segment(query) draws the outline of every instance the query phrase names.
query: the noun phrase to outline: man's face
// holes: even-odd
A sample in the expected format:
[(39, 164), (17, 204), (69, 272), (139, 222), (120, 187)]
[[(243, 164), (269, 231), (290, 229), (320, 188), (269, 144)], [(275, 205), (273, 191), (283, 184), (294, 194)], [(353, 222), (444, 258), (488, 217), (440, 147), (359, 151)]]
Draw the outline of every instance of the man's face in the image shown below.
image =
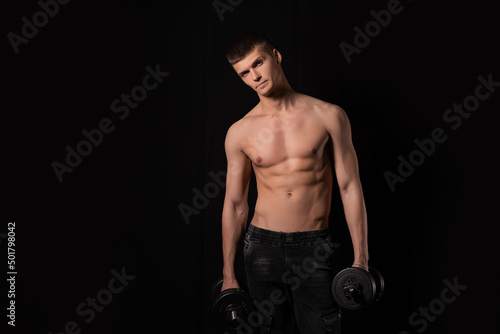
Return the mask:
[(259, 95), (266, 96), (270, 94), (277, 85), (280, 74), (280, 67), (281, 57), (275, 49), (272, 55), (267, 52), (260, 47), (257, 47), (243, 59), (232, 66), (238, 75), (245, 83), (259, 94)]

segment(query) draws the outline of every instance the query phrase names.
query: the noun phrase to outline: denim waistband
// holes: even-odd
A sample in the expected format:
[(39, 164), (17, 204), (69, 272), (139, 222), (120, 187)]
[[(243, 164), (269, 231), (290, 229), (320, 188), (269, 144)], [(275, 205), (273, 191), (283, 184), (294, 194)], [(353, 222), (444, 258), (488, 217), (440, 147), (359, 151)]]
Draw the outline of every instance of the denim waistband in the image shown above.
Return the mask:
[(324, 240), (330, 236), (330, 228), (323, 229), (299, 232), (281, 232), (269, 230), (257, 227), (252, 224), (249, 224), (247, 232), (247, 236), (253, 241), (257, 241), (261, 242), (275, 245), (288, 244), (313, 244), (321, 240)]

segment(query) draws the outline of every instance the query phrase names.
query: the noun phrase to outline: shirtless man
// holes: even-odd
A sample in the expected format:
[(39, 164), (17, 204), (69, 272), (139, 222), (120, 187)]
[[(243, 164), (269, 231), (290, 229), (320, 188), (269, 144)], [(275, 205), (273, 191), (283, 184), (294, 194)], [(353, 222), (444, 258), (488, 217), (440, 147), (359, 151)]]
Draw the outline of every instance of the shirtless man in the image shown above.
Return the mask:
[[(262, 333), (298, 333), (305, 334), (336, 333), (340, 331), (339, 310), (329, 288), (334, 277), (331, 256), (332, 251), (328, 224), (334, 175), (338, 184), (354, 251), (354, 265), (368, 270), (367, 219), (356, 154), (351, 139), (350, 125), (344, 110), (337, 106), (294, 91), (289, 84), (281, 68), (282, 56), (262, 34), (250, 32), (241, 35), (230, 44), (226, 56), (239, 77), (258, 94), (260, 101), (251, 111), (229, 128), (225, 142), (228, 169), (222, 220), (223, 254), (223, 289), (240, 287), (235, 277), (234, 262), (239, 242), (244, 237), (243, 253), (249, 291), (255, 302), (265, 306), (261, 316), (252, 321), (260, 326)], [(252, 168), (255, 174), (258, 194), (253, 218), (247, 230), (248, 203), (247, 196)]]

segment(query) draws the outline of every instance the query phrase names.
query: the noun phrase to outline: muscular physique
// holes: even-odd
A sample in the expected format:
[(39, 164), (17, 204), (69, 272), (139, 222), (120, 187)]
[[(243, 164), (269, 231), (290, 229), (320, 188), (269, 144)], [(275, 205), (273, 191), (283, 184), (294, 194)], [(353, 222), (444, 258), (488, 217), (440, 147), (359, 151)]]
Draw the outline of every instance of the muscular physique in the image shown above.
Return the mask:
[(337, 179), (348, 225), (353, 243), (355, 262), (364, 265), (368, 264), (366, 213), (359, 175), (356, 155), (352, 144), (349, 121), (344, 111), (339, 107), (293, 91), (287, 81), (281, 69), (281, 55), (275, 48), (272, 55), (257, 46), (250, 54), (232, 66), (243, 81), (258, 93), (260, 101), (246, 116), (231, 126), (227, 133), (225, 145), (228, 167), (222, 222), (224, 266), (223, 270), (224, 282), (222, 290), (239, 286), (234, 275), (234, 260), (238, 243), (245, 230), (248, 212), (247, 196), (252, 167), (256, 177), (258, 195), (252, 225), (269, 230), (288, 232), (316, 230), (328, 227), (333, 177)]

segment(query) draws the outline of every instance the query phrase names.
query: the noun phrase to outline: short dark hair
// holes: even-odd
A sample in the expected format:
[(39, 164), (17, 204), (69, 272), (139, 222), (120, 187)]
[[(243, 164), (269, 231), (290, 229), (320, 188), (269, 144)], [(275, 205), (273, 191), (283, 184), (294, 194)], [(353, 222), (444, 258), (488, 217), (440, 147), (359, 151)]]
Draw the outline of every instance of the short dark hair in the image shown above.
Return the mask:
[(231, 42), (228, 46), (226, 52), (226, 57), (230, 64), (232, 65), (238, 62), (254, 50), (254, 48), (259, 46), (265, 48), (263, 49), (271, 55), (274, 48), (264, 34), (254, 31), (248, 31), (239, 35), (234, 39)]

